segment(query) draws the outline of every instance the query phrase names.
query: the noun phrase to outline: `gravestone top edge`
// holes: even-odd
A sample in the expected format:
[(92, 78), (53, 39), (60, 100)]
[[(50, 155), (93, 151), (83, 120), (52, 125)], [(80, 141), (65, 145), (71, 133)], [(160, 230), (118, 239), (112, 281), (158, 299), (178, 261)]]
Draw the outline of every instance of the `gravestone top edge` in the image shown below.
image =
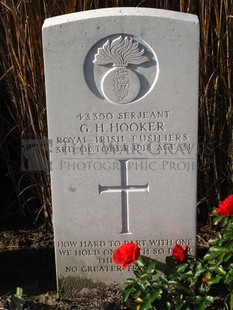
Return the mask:
[(133, 7), (116, 7), (112, 8), (97, 9), (77, 12), (53, 17), (45, 19), (43, 26), (43, 30), (48, 27), (55, 26), (65, 23), (73, 22), (88, 19), (108, 17), (115, 17), (126, 16), (124, 17), (133, 16), (139, 16), (144, 17), (142, 16), (152, 17), (172, 19), (182, 21), (199, 24), (198, 16), (193, 14), (173, 11), (169, 10), (157, 9), (153, 8)]

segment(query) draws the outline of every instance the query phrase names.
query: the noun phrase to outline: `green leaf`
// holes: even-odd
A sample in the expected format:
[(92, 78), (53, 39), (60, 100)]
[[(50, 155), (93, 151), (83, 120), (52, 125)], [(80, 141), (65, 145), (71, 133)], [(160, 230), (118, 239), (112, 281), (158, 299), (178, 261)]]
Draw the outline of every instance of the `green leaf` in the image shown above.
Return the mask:
[(11, 310), (23, 310), (24, 308), (25, 301), (22, 299), (23, 293), (23, 289), (21, 287), (17, 287), (16, 292), (16, 293), (9, 301), (9, 306)]
[(214, 302), (214, 298), (211, 296), (206, 296), (205, 299), (209, 304)]
[(148, 273), (153, 274), (155, 269), (156, 263), (156, 261), (151, 260), (148, 264), (145, 271)]
[(192, 270), (190, 270), (186, 272), (181, 275), (181, 278), (187, 278), (191, 276), (193, 276), (193, 274)]
[(21, 287), (17, 287), (15, 297), (16, 297), (20, 299), (22, 298), (23, 294), (23, 289)]
[(187, 292), (188, 291), (188, 287), (186, 287), (180, 284), (178, 284), (177, 287), (177, 289), (183, 292)]
[(168, 283), (168, 279), (164, 276), (162, 274), (159, 278), (161, 281), (167, 284)]
[(142, 274), (140, 277), (140, 281), (144, 281), (149, 280), (147, 279), (151, 276), (149, 275), (145, 273), (146, 274)]
[(198, 290), (201, 294), (205, 294), (208, 290), (207, 286), (205, 286), (201, 285)]
[(206, 272), (206, 268), (202, 267), (197, 270), (196, 271), (194, 278), (195, 277), (196, 278), (202, 274)]
[(137, 261), (138, 262), (136, 262), (139, 267), (144, 267), (145, 265), (145, 263), (142, 256), (140, 256)]
[(142, 270), (138, 269), (134, 270), (134, 273), (137, 278), (140, 278), (143, 274)]
[(180, 303), (175, 305), (175, 310), (179, 310), (182, 309), (183, 303)]
[(177, 272), (181, 273), (184, 272), (187, 267), (188, 267), (188, 263), (182, 263), (182, 265), (181, 263), (177, 269)]
[(133, 296), (134, 299), (136, 299), (141, 295), (141, 291), (139, 289)]
[(171, 310), (172, 308), (171, 307), (171, 303), (170, 302), (166, 302), (166, 304), (167, 310)]
[(228, 217), (224, 217), (223, 220), (223, 222), (226, 226), (229, 220)]
[(201, 262), (197, 262), (196, 265), (196, 271), (200, 271), (203, 267)]
[(211, 272), (215, 271), (216, 267), (216, 265), (212, 265), (214, 266), (210, 266), (208, 269), (209, 272)]
[(227, 262), (231, 257), (232, 259), (232, 253), (227, 253), (229, 254), (225, 254), (222, 260), (223, 262)]
[(139, 310), (148, 310), (152, 308), (151, 302), (151, 298), (150, 294), (147, 294), (146, 299), (145, 297), (143, 304), (142, 302), (141, 309)]
[(152, 303), (154, 300), (160, 300), (162, 297), (162, 293), (163, 293), (162, 289), (158, 289), (154, 291), (153, 292), (151, 296)]
[(224, 247), (218, 246), (212, 246), (214, 247), (210, 247), (209, 252), (222, 253), (228, 252), (226, 251), (228, 250)]
[(217, 237), (220, 241), (222, 238), (222, 236), (220, 232), (217, 232), (216, 235), (216, 239)]
[(220, 266), (216, 268), (216, 272), (220, 274), (221, 275), (226, 275), (226, 271), (224, 270), (222, 266)]
[(233, 309), (233, 293), (231, 293), (230, 298), (230, 309)]
[(208, 306), (214, 302), (214, 298), (211, 296), (196, 296), (196, 299), (195, 299), (198, 304), (194, 309), (197, 310), (206, 310)]
[(204, 260), (209, 260), (210, 258), (210, 253), (209, 252), (204, 256)]
[(129, 278), (125, 280), (125, 284), (126, 286), (133, 285), (136, 283), (136, 280), (132, 278)]
[(222, 276), (221, 275), (217, 275), (217, 276), (211, 278), (208, 282), (209, 285), (213, 285), (214, 284), (219, 283), (219, 282), (222, 278)]
[(152, 282), (151, 286), (153, 289), (160, 288), (160, 283), (156, 280)]
[(173, 280), (169, 280), (168, 284), (169, 282), (169, 285), (176, 285), (177, 283), (177, 281)]
[(216, 215), (214, 217), (215, 223), (217, 224), (223, 221), (223, 217), (221, 215), (217, 215), (216, 212), (216, 208), (214, 211)]
[(142, 292), (145, 292), (146, 288), (145, 285), (139, 282), (138, 285), (138, 286)]
[(126, 287), (123, 291), (123, 297), (124, 301), (127, 301), (130, 295), (134, 288), (133, 286), (129, 286), (131, 287)]
[(199, 304), (200, 305), (195, 306), (195, 310), (205, 310), (206, 309), (206, 305), (204, 301), (203, 303)]
[(204, 260), (212, 260), (222, 255), (223, 254), (227, 253), (229, 251), (226, 248), (222, 247), (217, 247), (215, 246), (210, 248), (208, 253), (204, 256)]

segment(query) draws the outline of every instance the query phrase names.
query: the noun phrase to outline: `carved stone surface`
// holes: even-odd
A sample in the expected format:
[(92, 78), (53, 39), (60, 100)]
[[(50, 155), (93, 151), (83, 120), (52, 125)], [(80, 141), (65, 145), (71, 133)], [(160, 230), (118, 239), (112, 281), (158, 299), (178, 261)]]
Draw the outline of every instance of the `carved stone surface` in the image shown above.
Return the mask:
[(143, 40), (132, 35), (120, 34), (115, 34), (104, 38), (94, 44), (87, 55), (85, 63), (84, 72), (87, 84), (90, 88), (91, 91), (104, 100), (105, 98), (109, 103), (124, 104), (131, 103), (139, 101), (152, 91), (157, 81), (159, 74), (159, 64), (154, 50)]
[(102, 79), (101, 85), (101, 89), (104, 96), (108, 101), (115, 103), (120, 103), (120, 104), (132, 102), (136, 98), (140, 91), (140, 79), (134, 71), (129, 69), (129, 65), (137, 65), (137, 66), (149, 61), (149, 58), (144, 55), (146, 51), (142, 48), (140, 51), (139, 44), (134, 39), (127, 36), (124, 37), (121, 35), (115, 39), (111, 41), (108, 39), (101, 48), (98, 48), (98, 52), (95, 54), (94, 63), (101, 66), (110, 64), (114, 67), (106, 72)]
[(174, 12), (142, 8), (114, 8), (83, 12), (56, 17), (46, 20), (43, 29), (43, 37), (49, 136), (52, 142), (50, 153), (52, 164), (52, 200), (54, 221), (56, 264), (60, 287), (65, 279), (77, 284), (80, 289), (98, 285), (98, 281), (106, 283), (117, 282), (122, 283), (124, 279), (132, 275), (132, 267), (122, 273), (120, 266), (116, 266), (112, 260), (112, 254), (119, 245), (131, 241), (137, 242), (141, 249), (141, 254), (164, 261), (166, 256), (170, 254), (175, 244), (188, 245), (191, 253), (195, 255), (196, 221), (197, 126), (198, 96), (198, 54), (199, 38), (198, 21), (196, 16)]

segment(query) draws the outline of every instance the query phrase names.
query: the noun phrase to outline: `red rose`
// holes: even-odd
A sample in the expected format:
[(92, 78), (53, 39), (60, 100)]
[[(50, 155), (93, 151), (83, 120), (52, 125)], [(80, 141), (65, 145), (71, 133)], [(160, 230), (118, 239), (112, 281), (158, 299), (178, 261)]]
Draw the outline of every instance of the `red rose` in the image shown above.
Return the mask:
[(187, 245), (184, 249), (182, 246), (178, 245), (176, 245), (173, 250), (172, 252), (172, 256), (178, 263), (182, 263), (186, 258), (188, 250), (188, 246)]
[(226, 199), (221, 202), (220, 203), (217, 209), (216, 208), (216, 212), (218, 215), (227, 216), (232, 216), (233, 214), (233, 194), (232, 194), (230, 195), (226, 198)]
[(118, 247), (113, 255), (113, 259), (116, 264), (122, 264), (122, 270), (126, 269), (129, 265), (136, 262), (140, 255), (140, 249), (136, 243), (130, 242)]

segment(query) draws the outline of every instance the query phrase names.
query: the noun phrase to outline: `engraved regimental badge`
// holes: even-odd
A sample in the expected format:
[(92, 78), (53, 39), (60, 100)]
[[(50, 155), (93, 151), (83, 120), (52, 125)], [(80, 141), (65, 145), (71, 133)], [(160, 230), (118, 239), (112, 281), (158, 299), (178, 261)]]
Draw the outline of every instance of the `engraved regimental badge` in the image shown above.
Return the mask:
[(157, 81), (159, 70), (157, 57), (151, 47), (143, 41), (129, 35), (114, 35), (101, 40), (94, 46), (86, 60), (86, 67), (88, 67), (88, 61), (92, 61), (92, 67), (89, 63), (89, 72), (85, 74), (86, 80), (89, 87), (97, 96), (106, 100), (111, 103), (120, 104), (126, 104), (135, 102), (146, 96), (153, 88)]

